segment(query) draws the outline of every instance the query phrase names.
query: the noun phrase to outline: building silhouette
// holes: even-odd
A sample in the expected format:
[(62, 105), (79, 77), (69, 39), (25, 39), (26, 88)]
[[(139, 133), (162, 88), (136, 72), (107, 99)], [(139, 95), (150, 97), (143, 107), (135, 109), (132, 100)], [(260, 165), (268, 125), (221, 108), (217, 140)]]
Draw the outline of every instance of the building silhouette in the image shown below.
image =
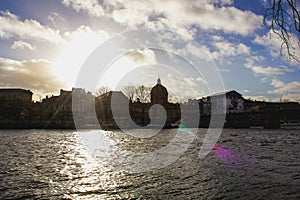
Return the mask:
[(280, 127), (280, 123), (300, 123), (300, 104), (296, 102), (269, 102), (245, 100), (241, 94), (233, 90), (224, 93), (220, 93), (198, 99), (190, 99), (186, 102), (180, 103), (172, 103), (168, 101), (168, 91), (158, 77), (156, 84), (151, 88), (150, 95), (150, 102), (142, 102), (138, 99), (134, 101), (130, 99), (120, 91), (111, 91), (96, 97), (84, 89), (80, 88), (74, 88), (70, 91), (61, 89), (59, 95), (44, 98), (41, 102), (32, 102), (32, 91), (16, 88), (4, 88), (0, 89), (0, 128), (79, 128), (99, 127), (99, 123), (104, 129), (115, 128), (138, 128), (150, 125), (154, 127), (161, 124), (165, 127), (172, 127), (172, 125), (180, 123), (187, 127), (209, 127), (211, 114), (222, 115), (226, 114), (226, 120), (225, 127), (235, 127), (246, 128), (250, 126), (262, 126), (266, 128), (276, 128)]
[(168, 103), (168, 92), (166, 88), (161, 84), (161, 80), (159, 77), (157, 80), (157, 84), (153, 87), (152, 88), (150, 93), (151, 97), (151, 105), (158, 104), (159, 104), (166, 108), (166, 107)]
[(87, 92), (81, 88), (72, 88), (71, 92), (66, 90), (61, 89), (58, 96), (45, 97), (39, 105), (39, 110), (44, 110), (40, 116), (45, 126), (50, 127), (74, 127), (74, 123), (73, 118), (76, 117), (78, 122), (79, 120), (83, 124), (89, 124), (89, 117), (95, 109), (94, 108), (95, 106), (94, 97), (91, 92)]
[(0, 90), (0, 119), (16, 119), (23, 118), (29, 116), (29, 111), (31, 106), (32, 100), (32, 94), (33, 94), (30, 90), (26, 90), (18, 88), (4, 88)]
[[(160, 78), (158, 78), (156, 85), (153, 86), (150, 92), (150, 102), (146, 103), (139, 100), (133, 101), (130, 99), (120, 91), (111, 91), (96, 97), (96, 109), (98, 120), (101, 126), (109, 128), (110, 127), (117, 128), (118, 124), (124, 127), (130, 128), (140, 126), (145, 126), (151, 123), (152, 125), (159, 124), (165, 122), (164, 126), (169, 126), (176, 119), (178, 120), (180, 117), (180, 104), (178, 103), (176, 104), (168, 102), (168, 92), (166, 88), (162, 84)], [(159, 105), (163, 107), (161, 108), (158, 107), (154, 105)], [(162, 119), (164, 115), (166, 118)]]
[(205, 97), (200, 100), (202, 108), (202, 114), (211, 114), (213, 110), (214, 114), (220, 114), (225, 113), (229, 114), (230, 113), (239, 113), (244, 112), (244, 99), (241, 94), (235, 91), (236, 90), (232, 90), (224, 93), (219, 93), (215, 94)]
[[(99, 122), (101, 126), (105, 127), (109, 127), (118, 128), (114, 119), (117, 118), (121, 121), (121, 118), (125, 118), (124, 124), (128, 123), (126, 122), (127, 118), (125, 117), (129, 117), (125, 114), (128, 112), (129, 99), (120, 91), (109, 91), (109, 92), (102, 94), (99, 96), (95, 98), (95, 104), (97, 117)], [(112, 108), (116, 109), (114, 114)]]

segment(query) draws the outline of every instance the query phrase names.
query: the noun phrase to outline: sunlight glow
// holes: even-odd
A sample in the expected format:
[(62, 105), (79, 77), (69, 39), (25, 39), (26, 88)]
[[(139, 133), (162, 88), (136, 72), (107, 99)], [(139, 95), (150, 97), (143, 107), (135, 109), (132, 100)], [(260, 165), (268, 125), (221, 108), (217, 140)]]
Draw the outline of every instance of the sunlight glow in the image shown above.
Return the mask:
[(112, 89), (116, 89), (120, 80), (133, 70), (137, 68), (138, 67), (136, 63), (131, 59), (125, 56), (123, 56), (113, 62), (107, 69), (103, 75), (99, 79), (97, 87), (98, 88), (102, 86), (107, 86)]
[(87, 58), (93, 51), (95, 49), (103, 42), (109, 37), (103, 32), (96, 32), (92, 31), (89, 27), (82, 26), (75, 31), (71, 33), (67, 33), (66, 36), (67, 39), (60, 53), (57, 57), (56, 62), (55, 71), (58, 77), (65, 82), (66, 86), (70, 88), (73, 86), (79, 71), (81, 67)]

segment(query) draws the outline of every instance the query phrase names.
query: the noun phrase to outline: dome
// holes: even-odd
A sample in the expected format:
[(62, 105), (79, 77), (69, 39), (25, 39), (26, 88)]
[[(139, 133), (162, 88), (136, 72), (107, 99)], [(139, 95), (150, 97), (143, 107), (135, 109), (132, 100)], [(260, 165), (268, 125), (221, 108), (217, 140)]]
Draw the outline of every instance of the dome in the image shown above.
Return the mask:
[(158, 77), (157, 83), (151, 90), (151, 104), (157, 104), (166, 105), (168, 101), (168, 94), (167, 90), (161, 83), (160, 77), (159, 79)]

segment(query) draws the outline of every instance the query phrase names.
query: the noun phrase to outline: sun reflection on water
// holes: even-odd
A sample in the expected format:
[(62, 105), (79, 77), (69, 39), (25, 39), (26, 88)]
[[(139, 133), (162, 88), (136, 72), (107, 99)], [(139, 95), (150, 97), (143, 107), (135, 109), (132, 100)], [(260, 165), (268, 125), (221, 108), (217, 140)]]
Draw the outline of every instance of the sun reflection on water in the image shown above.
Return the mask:
[(66, 196), (66, 198), (77, 198), (81, 195), (89, 195), (92, 199), (96, 195), (98, 199), (100, 194), (104, 194), (108, 191), (114, 191), (119, 185), (120, 179), (123, 179), (124, 175), (123, 171), (116, 171), (111, 167), (110, 158), (115, 149), (113, 149), (113, 142), (106, 137), (107, 132), (101, 131), (84, 131), (80, 132), (75, 132), (74, 135), (75, 141), (66, 145), (68, 149), (68, 153), (65, 154), (66, 158), (66, 162), (64, 168), (60, 170), (60, 174), (67, 177), (68, 181), (67, 180), (68, 187), (72, 194)]

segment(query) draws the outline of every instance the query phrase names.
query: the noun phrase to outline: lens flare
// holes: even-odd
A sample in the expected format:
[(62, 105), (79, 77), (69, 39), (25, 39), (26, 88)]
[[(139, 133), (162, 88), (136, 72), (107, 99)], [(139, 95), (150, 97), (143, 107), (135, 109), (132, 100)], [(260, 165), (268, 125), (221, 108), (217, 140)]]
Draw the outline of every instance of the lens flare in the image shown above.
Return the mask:
[[(225, 147), (218, 145), (208, 144), (212, 149), (213, 151), (223, 163), (227, 164), (232, 166), (239, 163), (240, 160), (239, 157), (238, 153), (231, 149), (227, 147)], [(185, 133), (192, 135), (196, 138), (200, 139), (196, 134), (189, 129), (183, 124), (179, 124), (179, 130)]]
[(225, 164), (230, 165), (236, 164), (239, 161), (237, 153), (233, 151), (233, 150), (226, 147), (224, 147), (216, 145), (216, 146), (213, 147), (213, 152), (215, 152), (219, 159), (225, 163)]

